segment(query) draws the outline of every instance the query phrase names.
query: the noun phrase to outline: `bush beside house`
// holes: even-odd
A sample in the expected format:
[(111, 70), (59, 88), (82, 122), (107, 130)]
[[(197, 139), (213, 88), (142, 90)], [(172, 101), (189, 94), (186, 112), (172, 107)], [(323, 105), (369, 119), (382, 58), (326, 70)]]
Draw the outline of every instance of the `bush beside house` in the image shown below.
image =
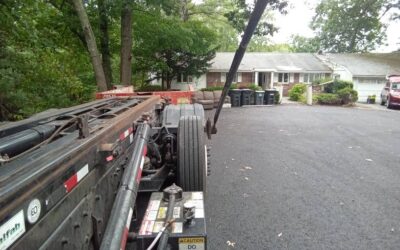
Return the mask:
[(298, 101), (302, 102), (305, 101), (305, 97), (304, 95), (306, 91), (307, 85), (303, 83), (299, 83), (297, 84), (296, 84), (290, 89), (288, 93), (289, 95), (289, 99), (293, 101)]
[(353, 83), (346, 81), (336, 80), (331, 83), (324, 86), (324, 93), (319, 94), (315, 95), (314, 101), (316, 100), (318, 104), (327, 105), (346, 105), (355, 103), (358, 99), (358, 93), (353, 88)]

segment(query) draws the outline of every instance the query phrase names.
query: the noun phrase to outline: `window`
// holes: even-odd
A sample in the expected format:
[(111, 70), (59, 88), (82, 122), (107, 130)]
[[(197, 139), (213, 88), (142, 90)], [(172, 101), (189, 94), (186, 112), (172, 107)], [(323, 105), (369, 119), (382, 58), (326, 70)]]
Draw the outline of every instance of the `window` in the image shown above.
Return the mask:
[(278, 82), (282, 82), (287, 83), (289, 82), (289, 73), (279, 73), (278, 76)]
[(309, 81), (309, 74), (307, 73), (305, 73), (303, 78), (303, 82), (308, 83)]
[(192, 83), (193, 81), (193, 77), (189, 75), (190, 76), (183, 74), (181, 74), (181, 81), (179, 82), (186, 83)]
[(239, 72), (235, 74), (234, 77), (233, 82), (236, 83), (240, 83), (242, 81), (241, 72)]

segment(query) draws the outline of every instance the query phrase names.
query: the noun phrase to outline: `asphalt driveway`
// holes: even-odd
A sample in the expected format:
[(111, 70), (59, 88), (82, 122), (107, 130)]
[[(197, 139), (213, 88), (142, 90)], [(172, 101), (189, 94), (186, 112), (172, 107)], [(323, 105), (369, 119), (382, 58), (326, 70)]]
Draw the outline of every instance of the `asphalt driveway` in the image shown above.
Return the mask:
[(400, 249), (400, 112), (389, 112), (367, 109), (294, 105), (283, 105), (274, 107), (250, 108), (233, 108), (222, 111), (218, 127), (220, 132), (212, 138), (212, 174), (208, 179), (206, 210), (208, 218), (209, 249)]

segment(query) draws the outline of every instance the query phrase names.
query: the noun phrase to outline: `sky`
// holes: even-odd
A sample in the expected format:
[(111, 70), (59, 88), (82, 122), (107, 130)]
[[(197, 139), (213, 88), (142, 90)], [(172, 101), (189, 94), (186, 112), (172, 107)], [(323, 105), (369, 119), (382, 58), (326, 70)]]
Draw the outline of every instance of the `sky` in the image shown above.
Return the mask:
[[(304, 1), (288, 0), (289, 4), (288, 13), (287, 15), (275, 14), (275, 22), (278, 27), (280, 27), (279, 31), (276, 33), (272, 39), (273, 42), (278, 43), (285, 43), (289, 41), (291, 35), (300, 34), (307, 37), (313, 37), (313, 31), (309, 27), (309, 25), (315, 12), (315, 8), (319, 1), (320, 0), (306, 0)], [(399, 32), (400, 28), (400, 21), (394, 22), (392, 21), (388, 27), (387, 32), (387, 46), (382, 46), (374, 52), (390, 52), (395, 50), (400, 47), (400, 36)], [(383, 21), (388, 22), (387, 18)]]

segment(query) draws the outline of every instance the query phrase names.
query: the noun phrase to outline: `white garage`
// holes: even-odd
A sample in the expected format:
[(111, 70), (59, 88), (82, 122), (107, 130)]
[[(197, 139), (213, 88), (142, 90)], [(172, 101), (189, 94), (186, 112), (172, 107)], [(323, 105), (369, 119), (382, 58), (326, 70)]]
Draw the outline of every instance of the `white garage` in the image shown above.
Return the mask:
[(381, 101), (380, 95), (381, 91), (384, 87), (386, 82), (386, 79), (381, 77), (379, 78), (367, 77), (354, 77), (353, 80), (354, 85), (353, 88), (358, 92), (359, 102), (366, 102), (368, 97), (369, 96), (376, 95), (376, 101), (377, 103)]
[(319, 55), (319, 58), (333, 69), (333, 75), (343, 80), (353, 81), (354, 89), (358, 92), (359, 98), (358, 102), (366, 102), (369, 95), (376, 95), (376, 102), (380, 102), (380, 93), (386, 82), (386, 76), (392, 74), (400, 74), (400, 52), (394, 52), (392, 53), (357, 53), (331, 54)]

